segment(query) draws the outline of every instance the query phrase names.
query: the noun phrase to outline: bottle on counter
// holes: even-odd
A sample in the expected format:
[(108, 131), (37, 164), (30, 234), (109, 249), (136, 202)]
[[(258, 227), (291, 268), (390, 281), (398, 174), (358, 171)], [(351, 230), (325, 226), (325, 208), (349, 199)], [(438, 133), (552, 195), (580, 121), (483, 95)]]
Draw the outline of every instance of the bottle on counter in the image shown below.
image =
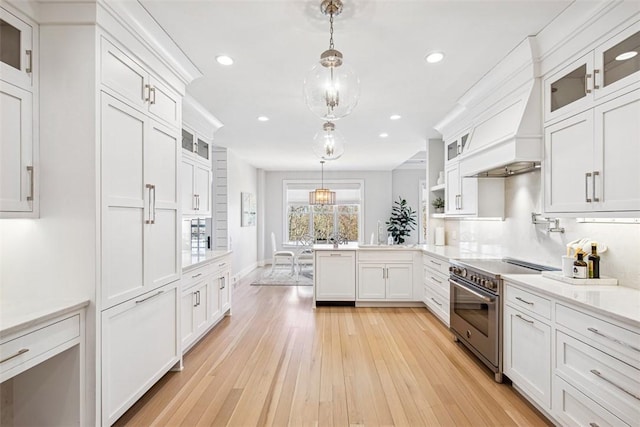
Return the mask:
[(591, 253), (588, 257), (588, 278), (600, 278), (599, 267), (600, 257), (597, 253), (597, 243), (592, 241), (591, 246)]
[(584, 253), (580, 252), (577, 254), (577, 258), (573, 265), (573, 278), (584, 279), (588, 278), (588, 268), (587, 264), (583, 259), (583, 254)]

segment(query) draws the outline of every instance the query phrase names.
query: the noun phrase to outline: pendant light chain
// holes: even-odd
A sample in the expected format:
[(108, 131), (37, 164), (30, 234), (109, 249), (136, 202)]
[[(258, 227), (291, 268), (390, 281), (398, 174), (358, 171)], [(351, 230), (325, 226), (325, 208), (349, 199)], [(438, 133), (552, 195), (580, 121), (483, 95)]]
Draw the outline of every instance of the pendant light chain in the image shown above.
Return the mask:
[(330, 38), (329, 49), (334, 49), (333, 32), (334, 32), (333, 27), (333, 20), (334, 16), (332, 11), (330, 14)]

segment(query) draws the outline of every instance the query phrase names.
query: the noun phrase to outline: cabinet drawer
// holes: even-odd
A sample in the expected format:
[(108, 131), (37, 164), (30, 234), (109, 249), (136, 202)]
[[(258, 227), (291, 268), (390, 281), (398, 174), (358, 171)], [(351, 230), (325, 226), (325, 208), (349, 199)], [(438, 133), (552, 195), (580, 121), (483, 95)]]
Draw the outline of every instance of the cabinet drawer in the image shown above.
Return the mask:
[(575, 388), (559, 377), (555, 375), (553, 389), (553, 412), (562, 425), (579, 427), (586, 426), (596, 426), (603, 427), (623, 425), (622, 421)]
[(423, 254), (423, 262), (424, 266), (432, 269), (445, 275), (445, 276), (449, 276), (449, 269), (450, 265), (449, 262), (443, 260), (439, 258), (431, 256), (432, 255)]
[[(37, 357), (53, 350), (57, 347), (66, 343), (79, 337), (80, 333), (80, 316), (76, 315), (0, 344), (0, 380), (3, 381), (23, 371), (22, 365)], [(55, 354), (53, 351), (47, 358)], [(40, 362), (46, 360), (41, 358)]]
[(413, 251), (407, 250), (392, 250), (388, 251), (380, 250), (358, 250), (358, 261), (362, 262), (363, 261), (380, 262), (384, 263), (393, 262), (412, 262), (413, 258)]
[(186, 290), (198, 283), (202, 281), (206, 276), (213, 273), (214, 269), (210, 263), (209, 263), (183, 273), (182, 278), (182, 290)]
[(450, 322), (449, 303), (449, 299), (444, 297), (425, 285), (424, 290), (424, 301), (428, 308), (437, 316), (449, 327)]
[(177, 316), (178, 308), (177, 281), (163, 287), (118, 305), (102, 312), (102, 340), (101, 344), (102, 360), (102, 425), (111, 425), (118, 418), (179, 360), (179, 352), (180, 344), (177, 327), (179, 323)]
[(572, 385), (616, 416), (625, 422), (634, 425), (640, 418), (640, 370), (633, 367), (576, 339), (557, 330), (556, 335), (556, 373)]
[(564, 326), (597, 343), (599, 348), (603, 350), (611, 350), (616, 357), (640, 369), (640, 334), (560, 304), (556, 304), (556, 323)]
[(546, 319), (551, 319), (551, 301), (547, 299), (507, 284), (505, 287), (506, 298), (506, 302), (526, 312), (538, 315)]
[(449, 295), (450, 291), (450, 286), (448, 280), (448, 276), (445, 276), (439, 273), (434, 272), (432, 269), (425, 267), (424, 270), (424, 284), (434, 288), (438, 288), (444, 295)]

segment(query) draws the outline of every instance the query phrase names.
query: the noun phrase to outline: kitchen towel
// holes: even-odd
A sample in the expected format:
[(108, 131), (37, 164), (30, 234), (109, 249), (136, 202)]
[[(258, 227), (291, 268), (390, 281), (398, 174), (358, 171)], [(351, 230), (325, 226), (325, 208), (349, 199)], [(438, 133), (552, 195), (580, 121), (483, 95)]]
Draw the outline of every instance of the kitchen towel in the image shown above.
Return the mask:
[(436, 227), (435, 232), (435, 245), (438, 246), (444, 246), (445, 244), (445, 232), (444, 227)]

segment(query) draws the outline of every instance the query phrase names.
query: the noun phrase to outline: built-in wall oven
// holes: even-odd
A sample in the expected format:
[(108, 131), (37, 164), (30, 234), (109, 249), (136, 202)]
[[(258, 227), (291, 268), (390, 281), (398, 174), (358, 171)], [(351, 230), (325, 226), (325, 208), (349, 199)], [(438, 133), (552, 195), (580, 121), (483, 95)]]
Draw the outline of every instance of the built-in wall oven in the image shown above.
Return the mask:
[(501, 296), (503, 284), (501, 275), (506, 274), (538, 274), (543, 270), (551, 270), (552, 268), (509, 258), (502, 259), (471, 259), (451, 260), (450, 275), (450, 328), (455, 338), (466, 346), (486, 365), (494, 372), (495, 382), (502, 382), (502, 331)]

